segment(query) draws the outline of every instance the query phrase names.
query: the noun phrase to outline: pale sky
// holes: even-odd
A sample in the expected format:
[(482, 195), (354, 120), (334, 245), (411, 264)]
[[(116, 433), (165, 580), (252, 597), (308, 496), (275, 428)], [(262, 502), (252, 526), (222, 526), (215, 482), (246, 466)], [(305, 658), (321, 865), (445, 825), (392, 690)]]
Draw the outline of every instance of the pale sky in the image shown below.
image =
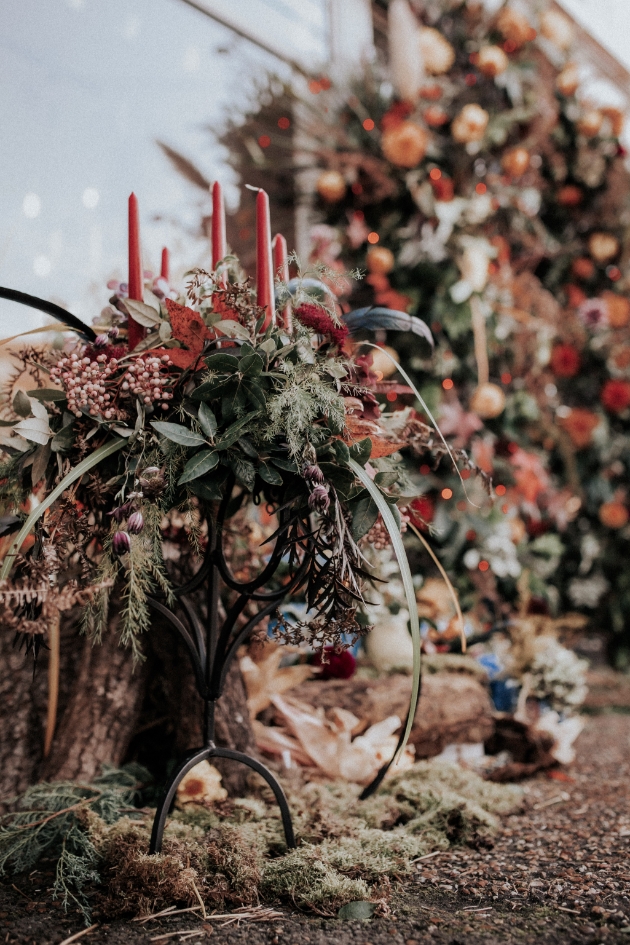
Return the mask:
[[(0, 37), (0, 168), (0, 284), (63, 303), (89, 323), (107, 300), (106, 280), (126, 277), (126, 201), (132, 188), (139, 197), (145, 264), (156, 268), (162, 244), (171, 248), (174, 273), (206, 261), (207, 244), (186, 232), (197, 224), (204, 198), (174, 172), (154, 142), (159, 137), (197, 162), (209, 180), (221, 179), (233, 206), (239, 198), (232, 176), (206, 128), (218, 124), (227, 109), (236, 110), (246, 99), (253, 77), (281, 67), (276, 59), (178, 0), (24, 0), (4, 4)], [(237, 18), (268, 42), (279, 46), (313, 69), (326, 44), (325, 11), (328, 0), (202, 0)], [(565, 6), (630, 68), (630, 0), (561, 0)], [(42, 316), (0, 299), (0, 337), (42, 324)]]

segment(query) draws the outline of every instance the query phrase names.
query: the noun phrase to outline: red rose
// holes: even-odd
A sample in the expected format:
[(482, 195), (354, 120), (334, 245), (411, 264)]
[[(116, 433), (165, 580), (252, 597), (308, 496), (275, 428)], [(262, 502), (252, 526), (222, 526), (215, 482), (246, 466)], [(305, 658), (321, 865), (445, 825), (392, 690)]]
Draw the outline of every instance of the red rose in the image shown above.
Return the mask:
[(559, 344), (554, 347), (551, 355), (550, 364), (553, 371), (556, 376), (569, 378), (575, 376), (579, 371), (581, 364), (580, 356), (577, 350), (569, 344)]
[(630, 406), (630, 382), (622, 380), (611, 380), (606, 381), (601, 393), (601, 401), (604, 407), (609, 411), (615, 413), (620, 413)]

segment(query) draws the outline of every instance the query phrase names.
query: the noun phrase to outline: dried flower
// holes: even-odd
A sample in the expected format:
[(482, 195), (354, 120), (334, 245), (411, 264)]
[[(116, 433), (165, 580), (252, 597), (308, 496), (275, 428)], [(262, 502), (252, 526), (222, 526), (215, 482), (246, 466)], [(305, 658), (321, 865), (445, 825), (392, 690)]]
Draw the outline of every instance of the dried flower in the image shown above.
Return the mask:
[(302, 476), (308, 481), (316, 484), (320, 484), (324, 482), (324, 475), (320, 467), (315, 464), (305, 464), (302, 469)]
[(608, 316), (608, 308), (605, 301), (600, 298), (592, 298), (584, 301), (578, 308), (578, 316), (585, 326), (589, 328), (596, 328), (606, 325)]
[(630, 382), (623, 380), (619, 380), (609, 379), (605, 384), (601, 393), (601, 401), (604, 407), (609, 411), (613, 413), (620, 413), (627, 409), (630, 405)]
[(127, 521), (127, 529), (130, 534), (135, 535), (140, 534), (144, 526), (144, 519), (142, 513), (137, 510), (130, 515)]
[(591, 411), (584, 408), (575, 408), (570, 410), (568, 415), (559, 419), (559, 424), (568, 434), (575, 447), (579, 449), (586, 447), (591, 443), (593, 433), (600, 421), (598, 416)]
[(579, 371), (581, 364), (581, 359), (578, 351), (572, 346), (568, 344), (558, 344), (553, 349), (550, 361), (550, 365), (555, 375), (559, 377), (563, 377), (567, 378), (575, 376)]
[(334, 343), (340, 346), (343, 344), (348, 334), (348, 328), (344, 325), (336, 325), (330, 315), (320, 306), (314, 303), (304, 302), (295, 310), (294, 314), (302, 325), (315, 331), (316, 333), (329, 336)]
[(114, 534), (113, 541), (113, 550), (116, 555), (121, 556), (130, 552), (131, 548), (131, 539), (129, 534), (125, 531), (119, 530)]
[(160, 494), (163, 490), (165, 486), (165, 480), (162, 469), (156, 467), (146, 467), (138, 476), (138, 482), (146, 496), (152, 498)]
[(328, 511), (330, 504), (330, 500), (328, 487), (322, 484), (318, 484), (313, 489), (309, 498), (309, 508), (314, 511), (324, 514)]
[(109, 335), (104, 333), (97, 335), (93, 343), (95, 348), (100, 348), (104, 347), (108, 344), (109, 340)]
[(468, 104), (464, 106), (459, 114), (454, 120), (451, 127), (453, 137), (456, 142), (467, 144), (473, 142), (481, 141), (484, 137), (489, 120), (489, 113), (480, 106), (476, 104)]
[(107, 513), (109, 517), (111, 517), (119, 524), (125, 519), (131, 510), (132, 507), (131, 502), (127, 501), (122, 505), (113, 509), (108, 513)]
[(387, 160), (398, 167), (413, 168), (417, 166), (425, 156), (429, 142), (429, 133), (415, 122), (405, 121), (396, 127), (384, 132), (381, 143), (383, 154)]
[(428, 27), (420, 29), (419, 42), (421, 56), (426, 72), (433, 75), (443, 74), (451, 68), (455, 61), (455, 52), (452, 45), (438, 30)]
[(598, 516), (603, 525), (612, 529), (619, 529), (624, 527), (628, 522), (630, 517), (627, 508), (622, 502), (613, 500), (602, 504), (599, 509)]
[(489, 45), (481, 48), (478, 54), (476, 62), (477, 67), (485, 76), (494, 78), (502, 73), (507, 69), (509, 62), (505, 52), (499, 47), (495, 45)]

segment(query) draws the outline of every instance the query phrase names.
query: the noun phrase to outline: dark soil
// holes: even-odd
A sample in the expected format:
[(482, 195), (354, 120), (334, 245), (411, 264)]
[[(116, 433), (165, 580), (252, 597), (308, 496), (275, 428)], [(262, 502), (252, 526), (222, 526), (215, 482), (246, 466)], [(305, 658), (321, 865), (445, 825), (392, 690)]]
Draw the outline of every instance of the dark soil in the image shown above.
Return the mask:
[[(266, 921), (208, 919), (204, 921), (196, 911), (142, 923), (118, 922), (98, 926), (77, 940), (84, 945), (117, 945), (213, 941), (217, 945), (318, 945), (329, 942), (338, 945), (477, 945), (503, 945), (541, 943), (592, 945), (630, 941), (630, 714), (606, 714), (591, 716), (578, 744), (578, 760), (564, 781), (541, 776), (526, 782), (523, 810), (506, 818), (492, 849), (459, 848), (420, 860), (415, 880), (392, 893), (390, 914), (362, 922), (314, 918), (282, 910), (282, 917)], [(57, 945), (82, 929), (79, 917), (64, 917), (51, 904), (48, 891), (42, 887), (42, 874), (34, 873), (17, 888), (0, 885), (0, 944)]]

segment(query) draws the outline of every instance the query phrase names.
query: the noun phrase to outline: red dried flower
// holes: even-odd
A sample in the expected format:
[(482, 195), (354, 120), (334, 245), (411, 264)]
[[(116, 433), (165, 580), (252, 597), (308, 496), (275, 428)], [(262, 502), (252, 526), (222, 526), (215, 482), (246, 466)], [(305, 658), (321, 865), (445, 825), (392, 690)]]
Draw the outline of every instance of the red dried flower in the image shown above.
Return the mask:
[(604, 407), (609, 411), (615, 413), (620, 413), (630, 406), (630, 382), (622, 380), (616, 380), (610, 379), (605, 384), (601, 393), (601, 401)]
[(569, 378), (575, 376), (579, 371), (581, 364), (581, 359), (578, 351), (572, 346), (568, 344), (559, 344), (554, 347), (551, 355), (550, 364), (553, 371), (556, 376)]
[(313, 659), (313, 665), (322, 667), (322, 671), (318, 678), (323, 680), (336, 678), (337, 679), (347, 679), (353, 676), (356, 669), (356, 659), (350, 650), (343, 650), (337, 653), (333, 646), (325, 646), (323, 655), (321, 652), (316, 653)]
[(412, 103), (405, 101), (398, 101), (392, 105), (390, 109), (384, 114), (381, 120), (381, 130), (386, 131), (398, 127), (413, 112), (414, 108)]
[(303, 326), (314, 330), (316, 333), (329, 336), (333, 342), (339, 346), (343, 344), (349, 333), (348, 328), (343, 325), (337, 325), (324, 309), (314, 303), (303, 303), (295, 310), (294, 314)]

